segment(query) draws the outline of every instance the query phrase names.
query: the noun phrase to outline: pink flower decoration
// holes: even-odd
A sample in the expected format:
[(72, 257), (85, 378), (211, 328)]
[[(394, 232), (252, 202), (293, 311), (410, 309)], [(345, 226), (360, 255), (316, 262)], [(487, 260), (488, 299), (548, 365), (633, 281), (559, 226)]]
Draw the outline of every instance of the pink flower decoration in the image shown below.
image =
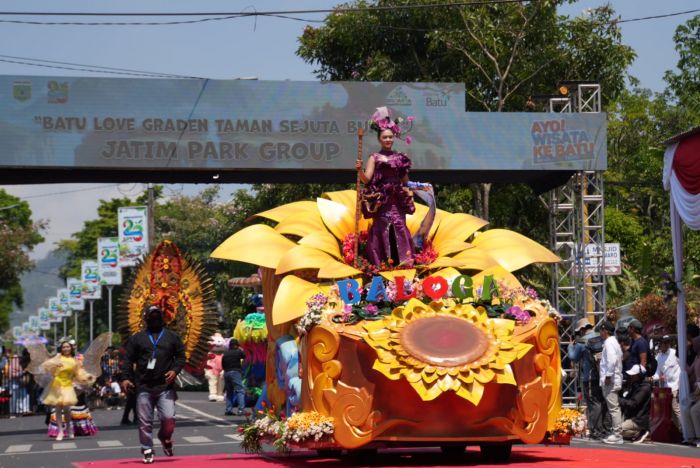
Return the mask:
[(406, 144), (410, 145), (412, 142), (412, 138), (410, 136), (406, 136), (405, 139)]
[(407, 118), (407, 122), (408, 121), (410, 122), (415, 121), (415, 116), (408, 116)]

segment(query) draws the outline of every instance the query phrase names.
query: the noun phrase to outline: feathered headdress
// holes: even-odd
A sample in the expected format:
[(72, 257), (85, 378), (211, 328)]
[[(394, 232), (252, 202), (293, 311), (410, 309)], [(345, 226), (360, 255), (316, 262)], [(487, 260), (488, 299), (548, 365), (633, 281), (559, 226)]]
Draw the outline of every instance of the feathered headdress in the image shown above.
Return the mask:
[(184, 343), (187, 363), (196, 368), (209, 351), (208, 339), (216, 329), (218, 322), (213, 283), (202, 266), (187, 255), (183, 255), (175, 244), (167, 240), (160, 243), (137, 267), (134, 276), (127, 282), (118, 311), (118, 322), (123, 341), (145, 328), (145, 314), (154, 308), (161, 311), (165, 327), (177, 333)]
[[(375, 113), (372, 116), (370, 122), (370, 128), (378, 133), (386, 129), (390, 129), (397, 138), (401, 138), (402, 130), (400, 125), (405, 121), (400, 117), (392, 120), (390, 110), (385, 106), (376, 109)], [(412, 123), (416, 118), (410, 115), (407, 119), (409, 127), (404, 133), (408, 133), (412, 127)], [(411, 137), (406, 135), (404, 139), (408, 145), (411, 143)]]

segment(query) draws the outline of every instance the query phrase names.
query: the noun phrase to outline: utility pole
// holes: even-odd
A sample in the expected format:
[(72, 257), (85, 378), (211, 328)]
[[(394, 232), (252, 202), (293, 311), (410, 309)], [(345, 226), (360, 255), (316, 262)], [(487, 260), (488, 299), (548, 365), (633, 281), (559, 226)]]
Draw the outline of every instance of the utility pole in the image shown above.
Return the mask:
[(147, 211), (148, 219), (148, 244), (147, 248), (149, 252), (154, 246), (154, 199), (153, 186), (152, 182), (147, 184), (148, 212)]

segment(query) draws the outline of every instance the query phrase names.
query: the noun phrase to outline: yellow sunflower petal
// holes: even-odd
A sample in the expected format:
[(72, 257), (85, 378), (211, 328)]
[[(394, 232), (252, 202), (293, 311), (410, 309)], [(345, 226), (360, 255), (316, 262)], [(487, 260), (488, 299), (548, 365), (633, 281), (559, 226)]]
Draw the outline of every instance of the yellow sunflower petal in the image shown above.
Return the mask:
[(489, 223), (479, 218), (463, 213), (455, 213), (444, 216), (433, 239), (433, 247), (438, 253), (442, 254), (442, 249), (454, 241), (464, 241), (475, 232)]
[(473, 284), (475, 288), (482, 286), (485, 276), (492, 276), (496, 279), (504, 283), (508, 288), (513, 289), (523, 288), (522, 286), (515, 276), (501, 266), (498, 265), (484, 270), (473, 276)]
[(504, 384), (517, 385), (515, 378), (510, 365), (506, 365), (502, 370), (495, 370), (496, 378), (496, 382), (499, 384)]
[(314, 211), (306, 211), (300, 212), (292, 216), (287, 217), (283, 219), (275, 226), (275, 230), (283, 234), (289, 234), (301, 237), (307, 236), (312, 233), (321, 232), (326, 232), (325, 226), (317, 209), (312, 210)]
[(486, 251), (477, 247), (473, 247), (459, 253), (451, 258), (459, 263), (459, 268), (469, 270), (475, 270), (480, 271), (499, 266), (499, 263)]
[(475, 381), (472, 383), (467, 385), (467, 388), (470, 394), (470, 398), (466, 398), (477, 406), (483, 396), (484, 391), (484, 387), (479, 381)]
[(396, 270), (380, 272), (380, 275), (389, 281), (395, 281), (395, 276), (402, 276), (406, 280), (413, 281), (416, 273), (416, 269), (408, 269), (404, 270)]
[(319, 269), (333, 258), (330, 255), (317, 249), (301, 245), (297, 245), (286, 253), (280, 260), (276, 270), (276, 274), (280, 275), (291, 271), (303, 269)]
[(415, 212), (412, 214), (406, 216), (406, 224), (412, 236), (417, 232), (420, 227), (420, 225), (423, 220), (428, 212), (428, 207), (419, 203), (415, 203)]
[(306, 302), (314, 295), (323, 291), (319, 286), (292, 275), (283, 277), (274, 300), (272, 312), (272, 325), (278, 325), (293, 320), (303, 316), (307, 310)]
[(391, 380), (398, 380), (401, 376), (402, 365), (397, 367), (394, 363), (390, 364), (382, 363), (376, 359), (373, 365), (373, 369), (378, 371)]
[(209, 255), (214, 258), (245, 262), (269, 268), (276, 268), (281, 258), (290, 250), (294, 248), (296, 244), (283, 236), (267, 225), (260, 224), (246, 227), (231, 236), (222, 243)]
[(333, 279), (353, 277), (362, 273), (361, 271), (356, 269), (351, 266), (333, 259), (331, 259), (319, 268), (318, 277), (326, 279), (330, 278)]
[(463, 262), (450, 257), (446, 257), (440, 256), (434, 261), (430, 264), (428, 266), (429, 269), (443, 268), (447, 267), (460, 268)]
[(534, 241), (516, 232), (502, 229), (493, 229), (482, 233), (474, 238), (473, 244), (478, 247), (486, 251), (502, 265), (507, 270), (511, 272), (519, 269), (533, 263), (555, 263), (560, 261), (560, 258), (546, 248)]
[(322, 198), (317, 198), (317, 205), (322, 219), (329, 231), (340, 240), (344, 240), (347, 235), (355, 232), (355, 224), (354, 211), (342, 204)]
[(263, 217), (278, 222), (282, 221), (282, 220), (291, 216), (299, 216), (300, 214), (317, 211), (315, 202), (311, 201), (298, 201), (292, 203), (286, 204), (258, 214), (254, 215), (256, 217)]
[(532, 344), (522, 343), (517, 343), (516, 346), (517, 358), (519, 359), (526, 355), (533, 347), (533, 345)]
[(463, 273), (452, 267), (448, 267), (433, 273), (434, 275), (443, 277), (447, 281), (449, 285), (453, 285), (452, 284), (455, 278), (463, 274)]
[[(345, 191), (326, 192), (322, 194), (322, 197), (343, 205), (348, 209), (354, 220), (357, 200), (356, 190), (343, 190)], [(360, 231), (364, 231), (368, 229), (369, 225), (369, 221), (361, 216), (360, 219)]]
[(329, 254), (336, 258), (340, 259), (341, 257), (340, 247), (337, 240), (333, 235), (326, 231), (324, 226), (322, 231), (310, 233), (298, 241), (298, 244), (314, 248), (320, 250)]
[(442, 242), (440, 248), (438, 251), (438, 256), (448, 256), (456, 252), (460, 252), (467, 251), (473, 248), (472, 244), (462, 241), (455, 239), (447, 239)]
[(436, 382), (431, 385), (426, 385), (422, 380), (411, 385), (416, 390), (423, 401), (430, 401), (436, 398), (443, 393)]

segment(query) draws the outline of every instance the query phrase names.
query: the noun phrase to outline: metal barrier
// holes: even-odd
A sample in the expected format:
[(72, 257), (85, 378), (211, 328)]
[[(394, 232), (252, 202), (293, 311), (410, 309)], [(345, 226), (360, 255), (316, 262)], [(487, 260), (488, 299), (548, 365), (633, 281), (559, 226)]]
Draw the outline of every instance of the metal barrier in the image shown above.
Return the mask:
[(31, 374), (25, 372), (22, 363), (22, 358), (19, 356), (7, 356), (2, 358), (0, 369), (0, 417), (20, 416), (35, 413), (37, 409), (37, 387)]

